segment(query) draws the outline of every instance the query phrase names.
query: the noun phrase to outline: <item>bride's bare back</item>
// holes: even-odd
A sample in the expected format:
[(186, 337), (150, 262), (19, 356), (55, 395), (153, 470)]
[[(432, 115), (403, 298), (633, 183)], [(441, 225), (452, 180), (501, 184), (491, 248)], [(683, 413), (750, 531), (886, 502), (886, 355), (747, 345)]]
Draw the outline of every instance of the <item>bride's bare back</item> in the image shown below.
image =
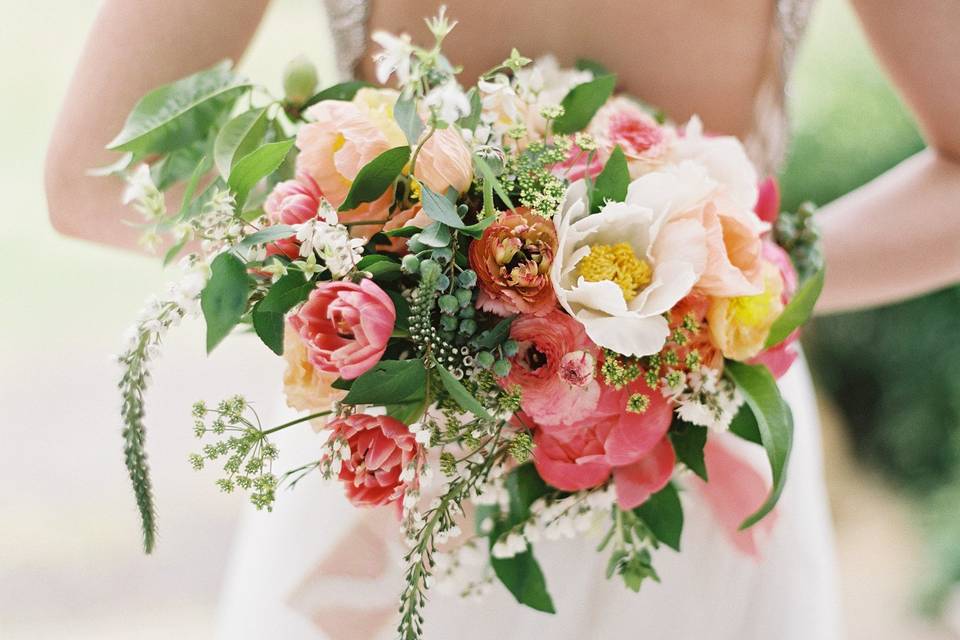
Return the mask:
[[(718, 3), (699, 0), (634, 0), (626, 3), (620, 0), (527, 0), (521, 3), (506, 0), (445, 0), (449, 14), (460, 22), (443, 46), (450, 58), (463, 64), (466, 84), (504, 59), (514, 45), (528, 58), (553, 53), (564, 65), (572, 65), (577, 58), (589, 57), (616, 71), (622, 89), (664, 109), (679, 121), (696, 111), (711, 129), (743, 136), (751, 130), (754, 96), (765, 73), (770, 73), (769, 60), (777, 56), (770, 38), (775, 29), (775, 4), (769, 0), (726, 0)], [(427, 42), (431, 39), (422, 20), (442, 3), (410, 0), (372, 1), (368, 21), (369, 28), (410, 33), (416, 41)], [(373, 77), (370, 55), (361, 59), (360, 75)]]
[[(777, 73), (776, 0), (524, 0), (446, 0), (451, 15), (462, 22), (449, 40), (448, 54), (465, 64), (466, 82), (501, 60), (513, 45), (530, 57), (552, 52), (566, 64), (581, 56), (595, 59), (617, 71), (623, 89), (660, 106), (678, 120), (699, 112), (709, 130), (743, 136), (752, 129), (757, 91), (769, 73)], [(960, 129), (960, 38), (960, 0), (851, 0), (878, 54), (919, 121), (930, 148), (826, 208), (820, 217), (830, 270), (818, 308), (832, 310), (887, 302), (960, 281)], [(86, 170), (116, 159), (102, 147), (118, 130), (137, 98), (152, 88), (228, 58), (240, 57), (270, 0), (106, 0), (80, 60), (50, 144), (46, 170), (47, 193), (52, 223), (63, 233), (112, 245), (133, 246), (136, 232), (122, 223), (119, 182), (86, 176)], [(424, 36), (422, 18), (435, 11), (440, 1), (371, 0), (367, 27)], [(370, 76), (369, 56), (362, 57), (359, 72)]]

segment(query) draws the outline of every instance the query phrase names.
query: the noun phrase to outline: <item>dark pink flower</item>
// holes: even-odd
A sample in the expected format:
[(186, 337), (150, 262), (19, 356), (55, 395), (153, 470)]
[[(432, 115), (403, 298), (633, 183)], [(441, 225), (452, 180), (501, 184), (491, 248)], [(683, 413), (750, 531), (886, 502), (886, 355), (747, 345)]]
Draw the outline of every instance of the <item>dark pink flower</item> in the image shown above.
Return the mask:
[(771, 224), (775, 223), (779, 215), (780, 209), (780, 195), (778, 183), (775, 177), (768, 177), (761, 182), (758, 186), (758, 196), (757, 201), (754, 207), (755, 212), (761, 220)]
[(327, 426), (332, 432), (330, 438), (343, 438), (349, 445), (349, 458), (344, 460), (339, 475), (339, 480), (344, 483), (347, 497), (355, 506), (379, 506), (401, 500), (406, 484), (402, 478), (403, 470), (414, 461), (419, 449), (414, 436), (403, 423), (389, 416), (372, 416), (364, 414), (356, 414), (332, 420)]
[[(304, 223), (319, 216), (320, 206), (323, 194), (315, 180), (304, 172), (299, 172), (296, 179), (279, 182), (264, 202), (264, 210), (270, 223), (292, 225)], [(299, 258), (299, 243), (292, 236), (267, 245), (267, 255), (283, 254), (292, 259)]]
[(395, 307), (389, 296), (372, 280), (364, 279), (358, 284), (351, 282), (321, 282), (298, 312), (290, 316), (290, 324), (302, 337), (307, 348), (310, 362), (322, 371), (338, 374), (345, 379), (354, 379), (374, 366), (381, 359), (394, 328), (396, 317)]

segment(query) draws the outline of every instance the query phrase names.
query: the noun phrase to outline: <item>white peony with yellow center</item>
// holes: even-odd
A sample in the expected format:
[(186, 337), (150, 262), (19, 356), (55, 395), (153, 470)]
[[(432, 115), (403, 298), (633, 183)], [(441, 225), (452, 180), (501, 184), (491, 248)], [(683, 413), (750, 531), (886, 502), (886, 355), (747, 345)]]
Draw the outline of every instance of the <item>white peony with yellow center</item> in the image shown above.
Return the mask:
[(551, 276), (560, 305), (583, 324), (588, 335), (597, 344), (625, 355), (644, 356), (661, 351), (669, 332), (668, 324), (663, 314), (689, 293), (705, 268), (707, 255), (704, 227), (689, 219), (671, 219), (671, 213), (691, 208), (707, 197), (717, 186), (701, 171), (684, 173), (652, 172), (630, 183), (625, 203), (606, 203), (598, 213), (589, 215), (585, 184), (582, 180), (572, 184), (555, 219), (558, 235), (557, 257), (552, 268)]

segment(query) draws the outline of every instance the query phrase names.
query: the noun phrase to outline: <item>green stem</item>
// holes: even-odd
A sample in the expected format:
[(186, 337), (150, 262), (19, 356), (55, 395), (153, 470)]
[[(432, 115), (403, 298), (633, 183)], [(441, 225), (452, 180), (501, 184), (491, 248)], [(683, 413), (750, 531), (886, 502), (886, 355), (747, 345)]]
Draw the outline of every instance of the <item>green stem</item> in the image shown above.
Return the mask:
[(412, 177), (415, 171), (416, 161), (423, 146), (432, 136), (437, 130), (433, 125), (424, 138), (418, 145), (413, 154), (410, 161), (410, 168), (409, 173)]
[(320, 417), (326, 416), (332, 414), (334, 411), (329, 410), (311, 414), (288, 422), (264, 431), (263, 430), (261, 436), (266, 436), (291, 426)]

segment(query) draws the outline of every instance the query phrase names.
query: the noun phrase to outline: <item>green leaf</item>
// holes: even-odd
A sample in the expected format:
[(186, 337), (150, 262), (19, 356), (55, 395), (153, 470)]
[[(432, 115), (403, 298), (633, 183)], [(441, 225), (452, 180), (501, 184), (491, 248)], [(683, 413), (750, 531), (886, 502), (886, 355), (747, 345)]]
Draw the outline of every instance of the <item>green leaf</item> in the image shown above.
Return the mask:
[(476, 223), (464, 227), (459, 231), (475, 239), (478, 239), (482, 237), (483, 231), (496, 221), (496, 215), (489, 215)]
[(649, 499), (634, 510), (635, 514), (641, 518), (657, 539), (675, 550), (679, 552), (684, 519), (682, 507), (676, 487), (672, 483), (668, 483), (662, 490), (652, 495)]
[(228, 61), (214, 67), (152, 90), (139, 101), (129, 115), (121, 131), (108, 145), (109, 149), (133, 152), (137, 156), (168, 152), (206, 138), (210, 129), (230, 108), (238, 97), (249, 89), (250, 84), (232, 71)]
[(564, 114), (553, 122), (553, 132), (559, 134), (571, 134), (582, 130), (586, 128), (593, 116), (612, 94), (616, 84), (616, 76), (611, 74), (598, 77), (591, 81), (573, 87), (562, 100), (561, 105), (564, 109)]
[(184, 238), (169, 248), (163, 257), (162, 264), (165, 267), (172, 263), (180, 253), (188, 240), (185, 236)]
[(773, 485), (770, 494), (762, 506), (739, 526), (744, 530), (757, 523), (774, 508), (783, 490), (793, 441), (793, 421), (791, 411), (781, 396), (775, 380), (767, 368), (762, 365), (749, 365), (734, 361), (726, 361), (725, 371), (742, 393), (756, 420), (763, 445), (765, 449), (771, 466)]
[(232, 253), (221, 253), (211, 263), (211, 277), (201, 294), (201, 307), (206, 323), (206, 347), (208, 353), (223, 340), (238, 323), (245, 312), (252, 282), (247, 273), (245, 264)]
[(599, 211), (605, 201), (623, 202), (626, 198), (630, 177), (626, 159), (621, 147), (617, 144), (602, 171), (597, 177), (590, 194), (590, 208), (591, 212)]
[(294, 144), (294, 138), (286, 140), (264, 144), (237, 161), (231, 170), (228, 182), (229, 187), (235, 193), (237, 210), (242, 210), (251, 189), (262, 179), (277, 170)]
[(470, 113), (457, 121), (457, 126), (463, 130), (474, 131), (479, 124), (482, 111), (482, 102), (478, 91), (476, 87), (471, 87), (466, 95), (470, 105)]
[(730, 426), (730, 432), (743, 439), (758, 445), (763, 445), (757, 421), (749, 405), (743, 404), (734, 417)]
[(381, 232), (386, 236), (391, 238), (394, 237), (399, 237), (408, 238), (422, 231), (421, 228), (414, 226), (405, 226), (400, 228)]
[(515, 467), (507, 476), (505, 484), (509, 497), (509, 518), (511, 527), (529, 518), (530, 514), (530, 507), (535, 501), (548, 493), (552, 490), (541, 477), (532, 463), (528, 462)]
[(604, 65), (594, 60), (585, 58), (581, 58), (576, 60), (574, 67), (578, 70), (592, 72), (595, 77), (605, 76), (610, 74), (610, 72)]
[(471, 394), (467, 390), (448, 370), (434, 360), (435, 367), (438, 374), (445, 389), (461, 408), (472, 413), (481, 419), (492, 420), (492, 417), (478, 400)]
[(797, 328), (803, 325), (811, 316), (816, 302), (824, 286), (825, 269), (822, 268), (800, 286), (793, 297), (771, 327), (765, 346), (770, 347), (777, 345), (784, 340)]
[(352, 183), (346, 198), (340, 206), (338, 211), (349, 211), (366, 202), (371, 202), (381, 197), (394, 182), (408, 162), (410, 155), (410, 146), (401, 146), (384, 151), (361, 169)]
[(252, 152), (263, 139), (267, 129), (268, 121), (266, 117), (266, 108), (258, 108), (244, 112), (227, 122), (219, 132), (214, 142), (214, 160), (220, 174), (225, 180), (229, 179), (233, 165), (240, 159)]
[(160, 161), (153, 164), (150, 169), (151, 176), (158, 190), (165, 191), (175, 183), (189, 178), (197, 165), (204, 156), (204, 145), (196, 144), (175, 150), (164, 156)]
[[(205, 155), (199, 161), (195, 167), (186, 185), (181, 204), (180, 209), (177, 214), (177, 218), (182, 220), (187, 218), (190, 215), (193, 198), (200, 181), (209, 170), (212, 164), (210, 157)], [(222, 180), (213, 181), (222, 183)]]
[(491, 557), (490, 562), (498, 579), (503, 583), (519, 603), (540, 611), (553, 614), (556, 610), (551, 597), (546, 587), (546, 582), (542, 571), (531, 550), (529, 549), (511, 558), (497, 558)]
[(399, 263), (388, 257), (381, 254), (371, 254), (361, 259), (357, 264), (357, 269), (370, 273), (372, 278), (379, 281), (384, 280), (388, 281), (398, 279), (401, 275), (401, 268)]
[(393, 404), (411, 397), (421, 392), (425, 386), (426, 372), (422, 361), (418, 359), (402, 360), (383, 360), (355, 380), (343, 402), (347, 404), (361, 404), (384, 405)]
[(509, 195), (487, 162), (478, 155), (473, 155), (473, 161), (474, 165), (485, 182), (490, 184), (495, 192), (500, 198), (511, 210), (516, 209)]
[(283, 339), (285, 315), (291, 309), (308, 298), (310, 293), (315, 287), (315, 282), (305, 280), (301, 272), (289, 272), (272, 285), (265, 297), (252, 308), (252, 318), (254, 329), (265, 345), (278, 355), (283, 355)]
[(338, 377), (335, 381), (331, 383), (331, 388), (340, 390), (349, 391), (353, 383), (353, 380), (345, 380), (342, 378)]
[(706, 427), (692, 424), (675, 417), (669, 435), (678, 460), (706, 482), (708, 480), (707, 471), (704, 460), (704, 454), (703, 450), (707, 439), (708, 431)]
[(457, 211), (456, 204), (452, 202), (446, 197), (436, 193), (431, 190), (425, 185), (421, 185), (421, 200), (424, 212), (432, 219), (456, 229), (463, 229), (465, 225)]
[(424, 130), (424, 124), (417, 112), (415, 99), (406, 99), (401, 95), (395, 104), (393, 112), (394, 118), (402, 131), (403, 131), (410, 145), (417, 145)]
[(339, 100), (348, 101), (353, 99), (359, 89), (376, 86), (368, 82), (358, 81), (349, 81), (337, 84), (322, 90), (307, 100), (301, 109), (305, 109), (310, 106), (326, 100)]
[(417, 421), (424, 414), (426, 398), (423, 396), (405, 402), (388, 405), (385, 406), (387, 415), (392, 417), (407, 425)]
[(264, 244), (291, 237), (297, 233), (295, 229), (289, 225), (278, 224), (266, 227), (244, 238), (238, 245), (242, 247), (249, 247)]

